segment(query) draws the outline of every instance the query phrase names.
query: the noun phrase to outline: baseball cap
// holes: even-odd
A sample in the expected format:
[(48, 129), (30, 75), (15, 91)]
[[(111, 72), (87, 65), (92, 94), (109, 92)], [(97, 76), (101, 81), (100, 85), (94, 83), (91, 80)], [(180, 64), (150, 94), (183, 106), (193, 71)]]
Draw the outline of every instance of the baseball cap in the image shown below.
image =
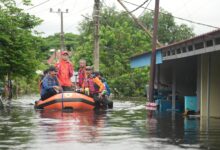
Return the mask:
[(65, 54), (69, 55), (70, 54), (66, 51), (62, 51), (61, 54), (61, 55), (65, 55)]

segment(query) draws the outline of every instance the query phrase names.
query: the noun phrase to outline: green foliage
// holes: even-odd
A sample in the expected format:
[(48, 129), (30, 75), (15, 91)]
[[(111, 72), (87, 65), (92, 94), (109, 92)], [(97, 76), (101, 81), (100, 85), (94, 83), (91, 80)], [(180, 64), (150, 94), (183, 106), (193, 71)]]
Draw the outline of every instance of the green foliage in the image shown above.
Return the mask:
[[(100, 70), (106, 78), (112, 89), (115, 88), (125, 96), (139, 96), (144, 95), (144, 87), (148, 81), (148, 69), (146, 68), (130, 69), (130, 57), (136, 54), (141, 54), (139, 53), (145, 52), (151, 49), (151, 40), (144, 32), (140, 27), (135, 24), (133, 20), (129, 17), (127, 13), (117, 11), (113, 8), (107, 8), (102, 10), (101, 14), (100, 23)], [(192, 29), (184, 25), (176, 25), (176, 24), (172, 15), (162, 10), (163, 14), (160, 15), (159, 22), (159, 41), (163, 43), (170, 43), (176, 41), (182, 40), (193, 36)], [(73, 60), (78, 64), (79, 59), (83, 58), (87, 60), (88, 64), (91, 65), (93, 61), (92, 57), (93, 53), (93, 30), (92, 21), (86, 19), (81, 22), (80, 27), (80, 34), (78, 38), (78, 46), (75, 53)], [(153, 14), (146, 12), (141, 18), (152, 31), (153, 27)]]
[[(150, 48), (151, 39), (145, 35), (144, 31), (139, 28), (127, 14), (122, 13), (118, 12), (112, 8), (107, 8), (109, 9), (105, 9), (101, 12), (100, 29), (100, 69), (106, 78), (112, 89), (115, 88), (120, 91), (123, 95), (128, 96), (143, 95), (143, 91), (142, 87), (147, 83), (147, 69), (138, 69), (132, 70), (129, 63), (130, 59), (129, 59), (132, 55), (146, 51)], [(92, 65), (93, 60), (91, 56), (93, 55), (93, 30), (91, 22), (88, 20), (84, 20), (80, 25), (80, 31), (79, 40), (78, 46), (75, 52), (74, 62), (78, 63), (79, 59), (83, 58), (87, 60), (88, 65)], [(139, 76), (138, 72), (144, 72), (144, 76), (143, 80), (137, 80)]]
[[(50, 49), (54, 49), (59, 50), (60, 48), (60, 35), (61, 34), (57, 33), (56, 34), (49, 36), (45, 38), (43, 38), (43, 43), (41, 49), (44, 53), (45, 52), (46, 57), (44, 58), (48, 58), (51, 54), (49, 51)], [(78, 42), (78, 35), (70, 33), (65, 33), (64, 38), (65, 36), (65, 45), (67, 50), (70, 51), (74, 52), (77, 46)]]
[[(166, 44), (166, 43), (169, 44), (180, 41), (185, 39), (190, 38), (194, 36), (193, 29), (184, 24), (178, 25), (175, 23), (174, 18), (171, 13), (168, 12), (162, 9), (160, 9), (159, 21), (157, 22), (159, 23), (158, 28), (158, 39), (161, 43)], [(142, 16), (140, 18), (148, 28), (148, 29), (152, 31), (153, 29), (153, 12), (149, 12), (151, 13), (146, 13)]]
[[(14, 0), (0, 0), (1, 7), (0, 12), (0, 69), (0, 73), (1, 79), (8, 74), (10, 74), (10, 78), (14, 80), (18, 77), (24, 80), (35, 78), (33, 77), (36, 76), (35, 71), (37, 70), (42, 58), (41, 46), (42, 44), (42, 39), (32, 34), (32, 29), (41, 23), (40, 19), (25, 12), (21, 9), (16, 7), (16, 4)], [(25, 5), (29, 5), (31, 1), (27, 0), (23, 0)]]
[[(49, 36), (45, 38), (44, 39), (44, 45), (43, 49), (45, 50), (54, 49), (60, 49), (60, 34), (56, 33), (56, 34)], [(64, 36), (65, 38), (65, 43), (66, 49), (70, 51), (76, 49), (78, 37), (78, 35), (70, 33), (66, 33)]]
[[(22, 88), (19, 90), (29, 89), (33, 92), (36, 87), (37, 77), (35, 73), (36, 69), (44, 69), (47, 67), (45, 61), (49, 55), (49, 49), (54, 48), (59, 50), (60, 44), (60, 35), (56, 34), (43, 38), (33, 35), (32, 29), (41, 23), (40, 19), (26, 13), (22, 10), (16, 7), (14, 0), (0, 0), (2, 7), (0, 10), (0, 78), (1, 78), (10, 73), (15, 82), (16, 86)], [(112, 89), (117, 89), (123, 96), (139, 96), (144, 95), (144, 87), (148, 81), (148, 68), (130, 69), (130, 57), (136, 54), (139, 54), (151, 50), (151, 38), (138, 26), (135, 23), (127, 13), (117, 11), (113, 8), (106, 8), (101, 11), (100, 24), (100, 69)], [(73, 57), (71, 58), (75, 65), (75, 68), (78, 68), (78, 61), (83, 58), (87, 60), (87, 65), (93, 65), (93, 50), (94, 40), (93, 31), (94, 33), (93, 22), (88, 19), (84, 19), (79, 25), (80, 34), (79, 35), (68, 33), (65, 34), (65, 42), (67, 49), (73, 52)], [(164, 10), (160, 10), (163, 12), (159, 18), (159, 41), (162, 43), (170, 43), (185, 39), (194, 36), (192, 29), (183, 24), (179, 25), (176, 24), (172, 15)], [(153, 14), (148, 12), (139, 18), (147, 25), (147, 26), (151, 31), (153, 28)], [(30, 5), (30, 0), (23, 0), (25, 5)], [(88, 18), (92, 18), (89, 15)]]

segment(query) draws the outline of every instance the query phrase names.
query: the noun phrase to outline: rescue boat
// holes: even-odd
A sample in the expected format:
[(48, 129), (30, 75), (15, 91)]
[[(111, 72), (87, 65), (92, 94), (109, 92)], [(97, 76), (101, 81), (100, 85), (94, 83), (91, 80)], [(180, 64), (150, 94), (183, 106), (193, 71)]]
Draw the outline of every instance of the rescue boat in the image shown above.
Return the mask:
[[(35, 103), (35, 108), (38, 109), (52, 109), (61, 110), (65, 109), (80, 110), (92, 110), (96, 108), (94, 99), (86, 95), (80, 93), (72, 92), (63, 92), (65, 93), (60, 93), (53, 96), (45, 100), (40, 100)], [(113, 106), (113, 102), (109, 102), (109, 108), (112, 108)]]

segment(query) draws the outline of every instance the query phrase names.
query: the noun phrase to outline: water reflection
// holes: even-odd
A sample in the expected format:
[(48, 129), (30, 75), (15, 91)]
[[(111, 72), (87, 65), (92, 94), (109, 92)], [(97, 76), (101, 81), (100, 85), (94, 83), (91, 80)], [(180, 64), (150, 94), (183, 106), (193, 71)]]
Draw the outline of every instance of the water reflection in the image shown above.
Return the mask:
[(35, 111), (32, 106), (28, 105), (30, 101), (27, 96), (27, 99), (22, 98), (21, 101), (12, 102), (12, 108), (6, 109), (0, 112), (0, 150), (15, 149), (34, 149), (38, 150), (55, 149), (75, 149), (86, 150), (90, 149), (103, 150), (101, 149), (110, 150), (114, 149), (123, 150), (132, 149), (136, 150), (153, 149), (157, 150), (160, 149), (166, 150), (175, 149), (179, 150), (186, 149), (214, 149), (218, 150), (220, 146), (220, 119), (194, 118), (184, 118), (181, 114), (168, 112), (147, 111), (144, 106), (145, 102), (139, 101), (114, 101), (115, 106), (113, 110), (99, 112), (89, 111), (78, 111), (70, 113), (55, 111), (50, 111), (46, 110), (42, 111)]
[(15, 107), (16, 108), (10, 109), (12, 108), (5, 108), (5, 109), (0, 111), (0, 149), (10, 149), (18, 147), (26, 148), (25, 143), (29, 143), (33, 138), (33, 134), (32, 133), (29, 129), (34, 127), (34, 125), (31, 120), (31, 118), (33, 115), (33, 114), (32, 110), (28, 109), (23, 110)]
[[(44, 119), (40, 121), (39, 126), (43, 128), (44, 128), (44, 132), (49, 133), (47, 138), (51, 138), (57, 142), (97, 142), (98, 138), (100, 134), (99, 132), (100, 128), (103, 128), (105, 123), (106, 113), (105, 111), (100, 112), (88, 111), (83, 111), (65, 112), (57, 111), (45, 110), (39, 112), (40, 117), (42, 118), (46, 118), (46, 120)], [(52, 134), (53, 136), (50, 135)]]

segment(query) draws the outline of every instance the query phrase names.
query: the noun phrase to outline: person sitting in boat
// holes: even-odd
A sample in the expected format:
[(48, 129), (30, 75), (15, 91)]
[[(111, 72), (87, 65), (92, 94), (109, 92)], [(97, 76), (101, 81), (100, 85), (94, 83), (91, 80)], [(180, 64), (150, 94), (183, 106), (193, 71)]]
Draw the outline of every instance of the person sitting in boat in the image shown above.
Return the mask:
[(38, 82), (38, 85), (40, 93), (41, 93), (43, 80), (45, 76), (46, 77), (48, 74), (48, 69), (44, 70), (42, 75), (40, 75), (40, 78)]
[(78, 79), (79, 83), (78, 84), (80, 89), (82, 87), (84, 79), (86, 78), (86, 60), (82, 59), (80, 59), (79, 64), (80, 67), (78, 71)]
[(71, 62), (69, 60), (69, 55), (67, 51), (62, 51), (61, 53), (61, 57), (59, 62), (55, 64), (55, 68), (56, 67), (58, 72), (57, 76), (59, 80), (63, 90), (66, 91), (72, 91), (72, 85), (71, 78), (73, 75), (73, 66)]
[(109, 85), (108, 85), (106, 80), (103, 76), (102, 73), (97, 71), (98, 72), (94, 72), (94, 75), (100, 79), (104, 85), (107, 93), (105, 94), (108, 96), (110, 96), (111, 92)]
[(48, 70), (48, 75), (44, 77), (42, 84), (41, 96), (41, 100), (44, 100), (62, 91), (62, 87), (61, 87), (57, 78), (57, 71), (55, 67), (51, 66)]
[(95, 100), (96, 106), (96, 107), (100, 105), (101, 104), (105, 107), (107, 107), (108, 104), (106, 99), (103, 99), (103, 96), (106, 92), (105, 87), (101, 80), (93, 74), (93, 67), (89, 66), (87, 66), (86, 69), (86, 77), (83, 83), (83, 90), (85, 94), (91, 97)]

